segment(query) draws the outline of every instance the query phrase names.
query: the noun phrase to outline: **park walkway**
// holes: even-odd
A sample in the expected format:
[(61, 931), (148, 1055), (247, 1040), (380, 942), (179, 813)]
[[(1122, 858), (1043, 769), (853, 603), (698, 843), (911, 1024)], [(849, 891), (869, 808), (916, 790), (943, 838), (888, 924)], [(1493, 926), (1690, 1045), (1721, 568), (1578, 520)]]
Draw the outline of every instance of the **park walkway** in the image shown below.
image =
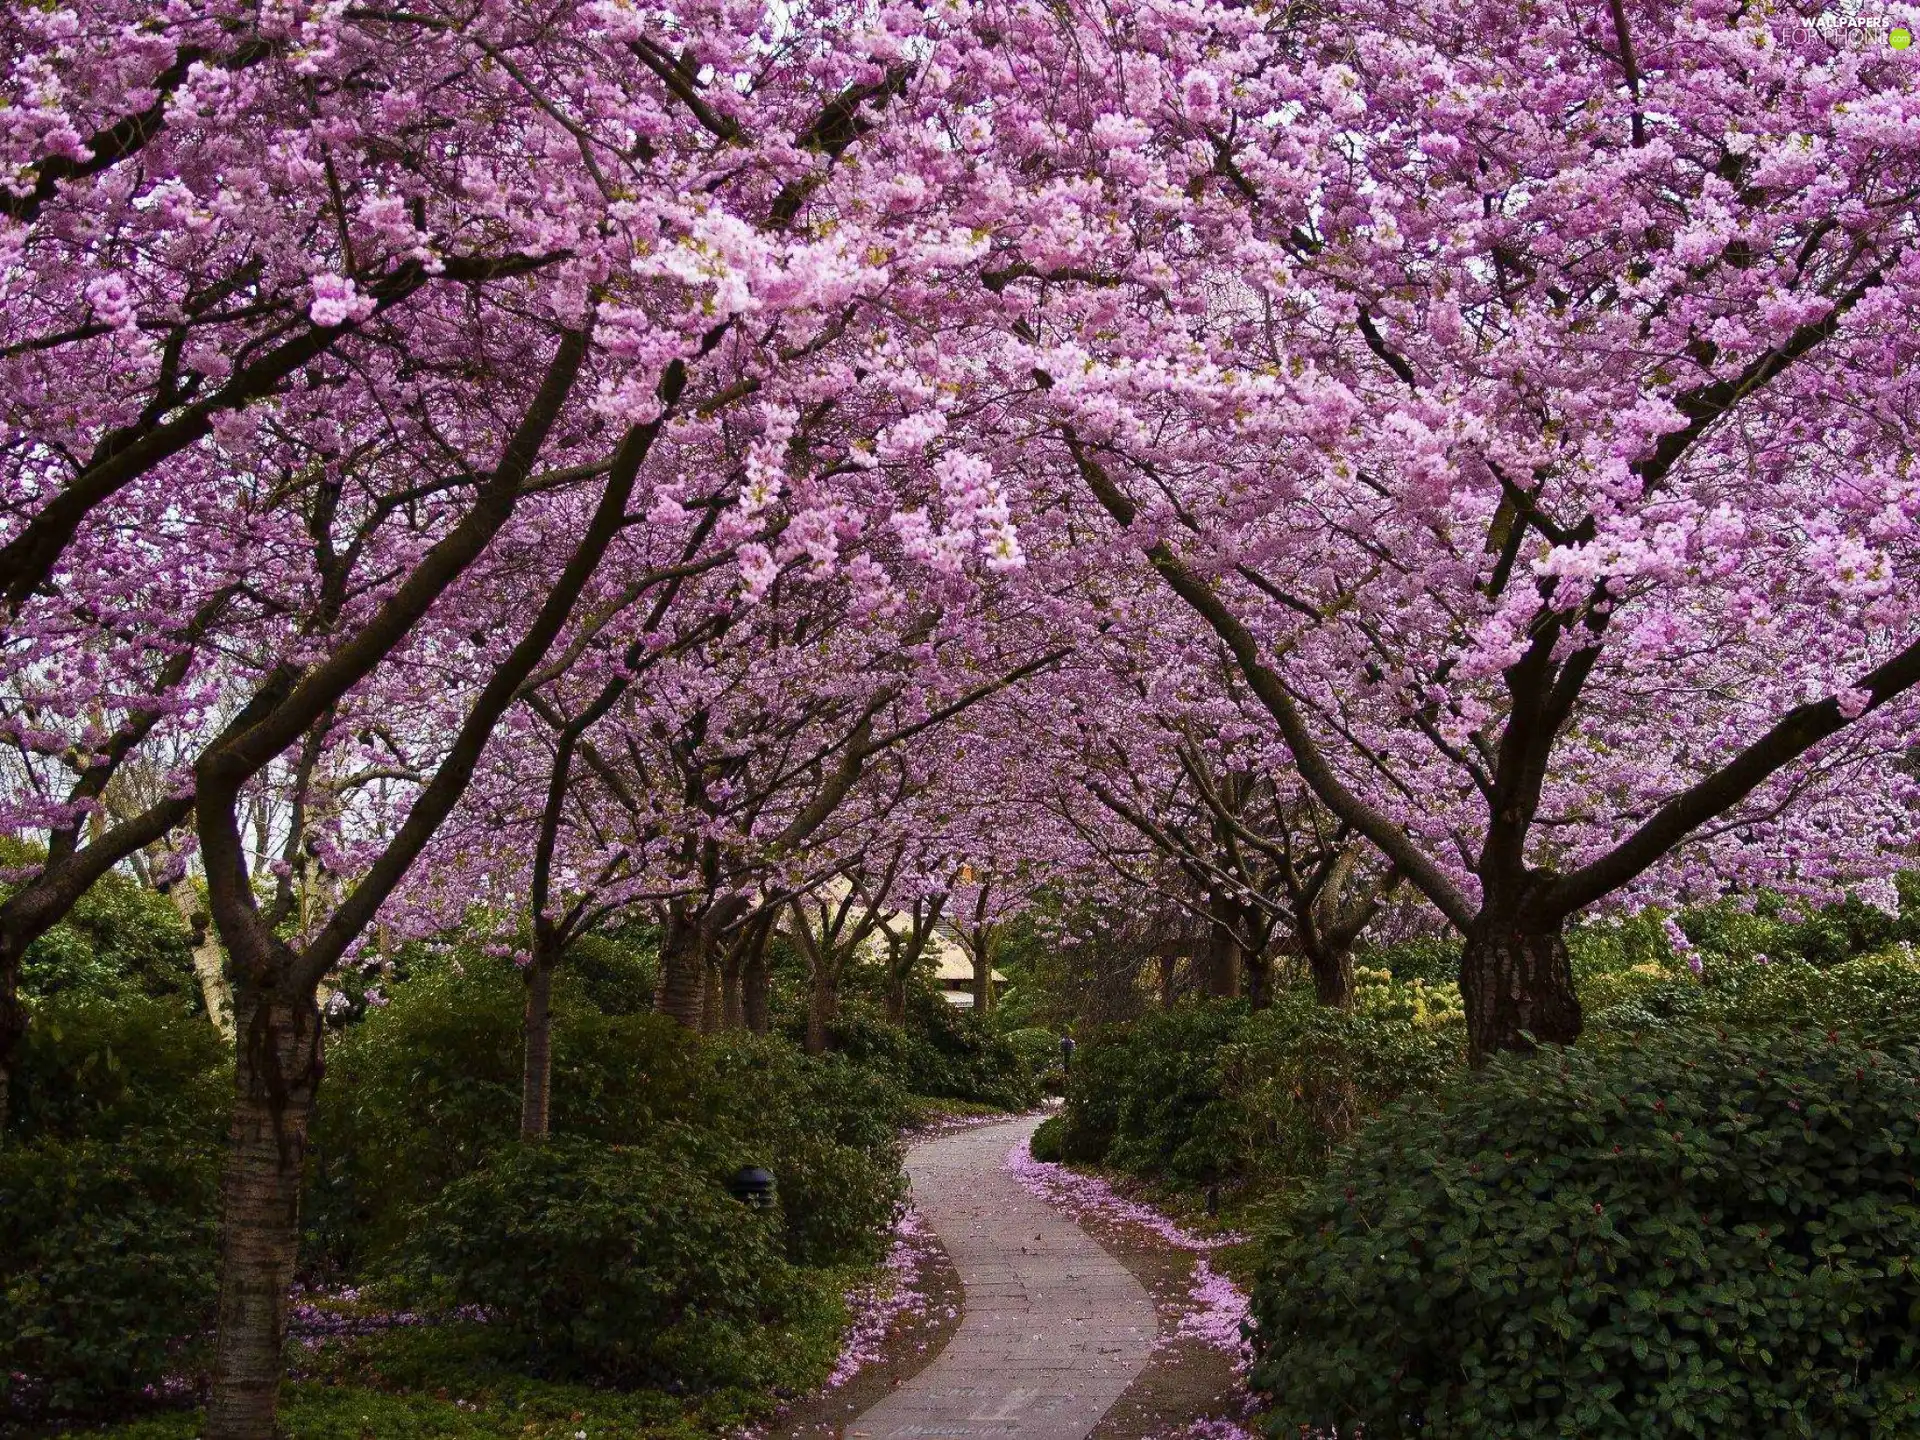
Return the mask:
[(960, 1327), (934, 1362), (847, 1427), (849, 1436), (867, 1440), (936, 1440), (942, 1437), (1017, 1437), (1021, 1440), (1083, 1440), (1148, 1362), (1157, 1331), (1154, 1304), (1138, 1281), (1080, 1228), (1031, 1193), (1002, 1167), (1008, 1148), (1029, 1138), (1039, 1118), (1026, 1118), (951, 1132), (914, 1145), (907, 1162), (916, 1208), (943, 1243), (964, 1285), (964, 1309)]

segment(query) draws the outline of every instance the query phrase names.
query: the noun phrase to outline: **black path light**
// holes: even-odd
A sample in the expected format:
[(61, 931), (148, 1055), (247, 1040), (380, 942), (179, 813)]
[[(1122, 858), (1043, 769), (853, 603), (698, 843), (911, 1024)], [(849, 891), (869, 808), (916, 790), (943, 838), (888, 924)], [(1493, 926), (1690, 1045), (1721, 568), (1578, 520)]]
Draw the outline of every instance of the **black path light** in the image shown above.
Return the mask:
[(729, 1193), (736, 1199), (757, 1209), (765, 1209), (773, 1204), (776, 1184), (774, 1175), (763, 1167), (749, 1166), (738, 1170), (728, 1183)]

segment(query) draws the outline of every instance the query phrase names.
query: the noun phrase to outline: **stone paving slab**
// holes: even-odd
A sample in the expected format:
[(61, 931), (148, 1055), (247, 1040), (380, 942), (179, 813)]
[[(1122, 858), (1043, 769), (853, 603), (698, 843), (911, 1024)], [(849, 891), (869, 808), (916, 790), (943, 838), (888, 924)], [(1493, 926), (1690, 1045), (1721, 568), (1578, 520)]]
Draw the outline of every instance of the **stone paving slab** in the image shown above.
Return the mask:
[(1148, 1362), (1158, 1323), (1151, 1299), (1136, 1279), (1081, 1229), (1028, 1191), (1002, 1168), (1007, 1150), (1032, 1135), (1038, 1116), (936, 1136), (913, 1147), (907, 1161), (916, 1208), (937, 1234), (965, 1285), (962, 1323), (936, 1361), (849, 1425), (847, 1434), (860, 1440), (961, 1440), (965, 1437), (1005, 1437), (1009, 1440), (1083, 1440)]

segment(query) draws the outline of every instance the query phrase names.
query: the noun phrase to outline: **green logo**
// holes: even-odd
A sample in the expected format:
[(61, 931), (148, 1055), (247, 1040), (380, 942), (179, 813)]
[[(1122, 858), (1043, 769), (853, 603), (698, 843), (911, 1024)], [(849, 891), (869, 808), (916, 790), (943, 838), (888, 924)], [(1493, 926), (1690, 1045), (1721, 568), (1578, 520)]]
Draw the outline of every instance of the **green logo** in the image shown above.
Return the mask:
[(1912, 32), (1907, 28), (1902, 26), (1893, 28), (1889, 35), (1889, 46), (1895, 50), (1907, 50), (1913, 42)]

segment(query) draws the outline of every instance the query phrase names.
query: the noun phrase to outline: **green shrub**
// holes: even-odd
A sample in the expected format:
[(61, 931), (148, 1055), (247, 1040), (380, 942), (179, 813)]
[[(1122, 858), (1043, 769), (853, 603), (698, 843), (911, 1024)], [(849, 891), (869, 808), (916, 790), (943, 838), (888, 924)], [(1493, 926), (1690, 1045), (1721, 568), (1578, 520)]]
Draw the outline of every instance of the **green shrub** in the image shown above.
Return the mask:
[(1067, 1119), (1064, 1115), (1054, 1115), (1043, 1121), (1036, 1129), (1029, 1142), (1030, 1153), (1035, 1160), (1047, 1163), (1058, 1163), (1065, 1159), (1064, 1139)]
[(1464, 1062), (1464, 1013), (1456, 987), (1395, 978), (1383, 971), (1358, 966), (1352, 1007), (1340, 1011), (1317, 1003), (1310, 991), (1292, 990), (1250, 1020), (1217, 1057), (1220, 1094), (1232, 1117), (1222, 1132), (1221, 1174), (1242, 1178), (1294, 1182), (1318, 1173), (1333, 1151), (1360, 1123), (1405, 1094), (1434, 1089)]
[(1787, 902), (1777, 895), (1762, 892), (1748, 907), (1729, 900), (1680, 912), (1675, 918), (1691, 942), (1710, 957), (1747, 962), (1763, 956), (1774, 962), (1800, 960), (1816, 966), (1829, 966), (1904, 942), (1920, 942), (1920, 872), (1905, 872), (1896, 878), (1901, 913), (1893, 916), (1853, 896), (1809, 911), (1793, 912)]
[(0, 1401), (70, 1413), (100, 1413), (125, 1404), (178, 1365), (204, 1327), (214, 1292), (214, 1253), (220, 1147), (231, 1060), (213, 1027), (175, 1001), (76, 987), (30, 1002), (28, 1028), (17, 1058), (7, 1136), (0, 1155)]
[[(1012, 1046), (987, 1020), (947, 1003), (936, 994), (918, 987), (910, 989), (907, 1025), (890, 1024), (865, 998), (844, 999), (839, 1016), (827, 1032), (831, 1050), (881, 1071), (910, 1093), (982, 1103), (1008, 1110), (1025, 1110), (1040, 1097), (1036, 1077)], [(804, 1034), (805, 1016), (797, 1013), (786, 1024), (786, 1034), (797, 1043)]]
[(702, 1050), (718, 1102), (711, 1125), (740, 1140), (756, 1160), (775, 1173), (783, 1199), (787, 1253), (796, 1263), (824, 1266), (879, 1259), (886, 1234), (904, 1192), (899, 1134), (910, 1115), (906, 1094), (885, 1074), (839, 1056), (809, 1057), (781, 1041), (742, 1035), (709, 1041)]
[(218, 1155), (213, 1145), (176, 1135), (128, 1133), (111, 1140), (54, 1141), (0, 1148), (0, 1361), (0, 1398), (67, 1413), (103, 1413), (136, 1399), (142, 1389), (186, 1364), (186, 1353), (208, 1324), (215, 1295), (215, 1234), (218, 1209)]
[(1007, 1045), (1041, 1091), (1047, 1091), (1047, 1077), (1057, 1075), (1061, 1067), (1060, 1036), (1053, 1031), (1039, 1027), (1025, 1027), (1008, 1032), (1005, 1037)]
[[(1239, 1002), (1202, 1002), (1150, 1014), (1132, 1025), (1121, 1042), (1129, 1055), (1116, 1098), (1117, 1124), (1105, 1157), (1109, 1163), (1138, 1174), (1161, 1176), (1184, 1183), (1209, 1183), (1231, 1169), (1239, 1147), (1235, 1137), (1236, 1107), (1221, 1093), (1220, 1051), (1243, 1033), (1248, 1013)], [(1085, 1090), (1091, 1071), (1083, 1069), (1080, 1085), (1070, 1087), (1076, 1096)]]
[(874, 1153), (795, 1130), (781, 1137), (766, 1158), (782, 1190), (787, 1254), (797, 1264), (819, 1266), (878, 1261), (885, 1247), (885, 1233), (905, 1192), (897, 1154)]
[(209, 1139), (218, 1135), (230, 1084), (231, 1055), (226, 1044), (206, 1020), (189, 1013), (175, 1001), (130, 995), (115, 999), (77, 988), (29, 1003), (29, 1026), (17, 1053), (7, 1130), (27, 1141), (109, 1139), (129, 1130), (194, 1131)]
[(1304, 987), (1285, 991), (1264, 1011), (1250, 1013), (1238, 1001), (1188, 1004), (1091, 1035), (1075, 1054), (1063, 1121), (1053, 1141), (1064, 1160), (1107, 1162), (1140, 1175), (1192, 1185), (1254, 1180), (1294, 1180), (1313, 1173), (1359, 1121), (1409, 1090), (1433, 1087), (1463, 1060), (1464, 1020), (1456, 987), (1395, 978), (1384, 970), (1358, 966), (1353, 1007), (1343, 1011), (1320, 1005)]
[(583, 936), (567, 948), (564, 966), (560, 972), (562, 983), (576, 988), (584, 1002), (607, 1015), (638, 1014), (652, 1009), (657, 969), (658, 938), (654, 927), (636, 923), (611, 931)]
[(1792, 1026), (1837, 1030), (1871, 1046), (1896, 1047), (1920, 1038), (1920, 959), (1907, 947), (1852, 959), (1824, 968), (1802, 960), (1760, 962), (1714, 959), (1697, 979), (1684, 971), (1637, 989), (1623, 1000), (1592, 1015), (1589, 1027), (1596, 1033), (1636, 1033), (1677, 1023), (1699, 1023), (1741, 1028)]
[(1065, 1101), (1057, 1143), (1060, 1159), (1072, 1163), (1103, 1163), (1121, 1130), (1121, 1098), (1131, 1084), (1134, 1049), (1129, 1043), (1130, 1026), (1121, 1025), (1087, 1030), (1081, 1036), (1066, 1077)]
[(679, 1127), (667, 1127), (648, 1146), (615, 1146), (569, 1137), (501, 1150), (480, 1170), (447, 1185), (406, 1244), (409, 1274), (446, 1304), (483, 1306), (549, 1372), (633, 1385), (678, 1382), (699, 1387), (755, 1383), (763, 1366), (754, 1335), (818, 1299), (783, 1257), (777, 1215), (757, 1212), (728, 1194), (724, 1183), (748, 1152)]
[(412, 1212), (455, 1177), (470, 1172), (518, 1133), (523, 986), (506, 963), (468, 957), (421, 966), (410, 978), (391, 986), (389, 1004), (373, 1010), (331, 1044), (310, 1138), (309, 1183), (304, 1209), (303, 1267), (313, 1274), (351, 1273), (399, 1243)]
[(1390, 1109), (1292, 1207), (1267, 1246), (1254, 1304), (1260, 1353), (1253, 1379), (1272, 1398), (1275, 1427), (1362, 1423), (1373, 1436), (1820, 1436), (1911, 1435), (1920, 1424), (1920, 1276), (1909, 1258), (1920, 1252), (1912, 1147), (1920, 1140), (1920, 1059), (1909, 1049), (1896, 1058), (1812, 1030), (1742, 1033), (1674, 1026), (1648, 1031), (1637, 1042), (1506, 1058)]
[[(35, 999), (70, 993), (87, 993), (102, 998), (166, 998), (204, 1015), (204, 1004), (194, 975), (189, 935), (171, 900), (123, 876), (110, 873), (94, 883), (61, 921), (29, 945), (22, 962), (20, 994)], [(0, 837), (0, 868), (30, 865), (43, 858), (45, 852)]]
[[(885, 1073), (838, 1056), (809, 1059), (787, 1042), (743, 1036), (700, 1038), (660, 1015), (603, 1013), (561, 970), (556, 983), (551, 1123), (554, 1132), (619, 1145), (648, 1144), (663, 1125), (679, 1124), (738, 1141), (781, 1180), (791, 1257), (808, 1264), (835, 1264), (876, 1253), (899, 1193), (897, 1132), (906, 1119), (905, 1097)], [(315, 1274), (377, 1274), (427, 1201), (518, 1139), (524, 983), (507, 962), (469, 954), (455, 963), (423, 964), (334, 1046), (314, 1128), (304, 1264)]]
[(1387, 945), (1362, 947), (1358, 959), (1371, 968), (1384, 970), (1400, 980), (1422, 980), (1434, 985), (1457, 984), (1459, 978), (1462, 946), (1456, 935), (1449, 933), (1438, 936), (1416, 936)]

